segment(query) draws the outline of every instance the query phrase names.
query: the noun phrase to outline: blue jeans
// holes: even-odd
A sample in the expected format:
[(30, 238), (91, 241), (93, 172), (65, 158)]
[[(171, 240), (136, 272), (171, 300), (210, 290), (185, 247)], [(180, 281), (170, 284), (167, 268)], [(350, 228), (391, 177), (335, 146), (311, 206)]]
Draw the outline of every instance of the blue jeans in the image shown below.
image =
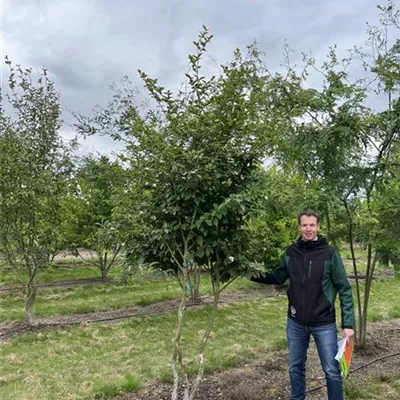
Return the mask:
[(289, 353), (289, 369), (291, 388), (291, 400), (305, 400), (306, 384), (305, 366), (307, 357), (307, 352), (311, 334), (314, 338), (318, 352), (322, 368), (325, 374), (328, 397), (329, 400), (344, 400), (341, 372), (338, 361), (334, 358), (338, 350), (337, 341), (337, 331), (335, 323), (319, 326), (308, 326), (302, 325), (288, 318), (287, 327), (287, 334)]

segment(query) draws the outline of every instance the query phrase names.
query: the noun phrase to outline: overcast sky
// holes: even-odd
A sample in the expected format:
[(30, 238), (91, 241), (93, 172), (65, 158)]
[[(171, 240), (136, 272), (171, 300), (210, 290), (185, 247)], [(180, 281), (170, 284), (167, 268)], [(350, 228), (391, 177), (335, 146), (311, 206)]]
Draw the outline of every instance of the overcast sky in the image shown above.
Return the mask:
[[(259, 48), (266, 53), (265, 60), (270, 69), (277, 69), (282, 62), (282, 47), (285, 39), (298, 55), (310, 51), (318, 59), (322, 59), (331, 45), (336, 44), (343, 51), (356, 45), (363, 45), (366, 38), (366, 21), (376, 25), (378, 19), (377, 0), (160, 0), (0, 0), (2, 15), (2, 30), (1, 35), (3, 76), (2, 86), (5, 82), (4, 56), (8, 55), (12, 61), (26, 67), (47, 68), (55, 80), (57, 89), (61, 92), (63, 107), (86, 114), (97, 104), (105, 105), (110, 96), (108, 85), (128, 75), (138, 86), (137, 69), (142, 69), (168, 87), (178, 88), (182, 82), (188, 64), (187, 55), (194, 50), (192, 43), (203, 25), (207, 26), (215, 37), (209, 51), (220, 64), (230, 59), (235, 47), (243, 48), (255, 39), (259, 44)], [(83, 143), (84, 148), (91, 151), (108, 152), (116, 147), (109, 139), (96, 137)], [(67, 136), (70, 129), (67, 125), (62, 131)], [(71, 118), (66, 112), (64, 119), (70, 122)]]

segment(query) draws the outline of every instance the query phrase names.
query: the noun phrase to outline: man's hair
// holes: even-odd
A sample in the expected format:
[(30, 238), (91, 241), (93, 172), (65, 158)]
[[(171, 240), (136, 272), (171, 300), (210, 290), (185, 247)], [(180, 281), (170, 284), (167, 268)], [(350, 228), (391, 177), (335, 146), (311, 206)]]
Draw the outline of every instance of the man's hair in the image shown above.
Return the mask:
[(308, 216), (308, 217), (312, 216), (316, 218), (317, 222), (317, 225), (320, 221), (320, 217), (315, 211), (308, 209), (299, 213), (297, 218), (298, 224), (299, 226), (300, 224), (302, 215), (303, 216)]

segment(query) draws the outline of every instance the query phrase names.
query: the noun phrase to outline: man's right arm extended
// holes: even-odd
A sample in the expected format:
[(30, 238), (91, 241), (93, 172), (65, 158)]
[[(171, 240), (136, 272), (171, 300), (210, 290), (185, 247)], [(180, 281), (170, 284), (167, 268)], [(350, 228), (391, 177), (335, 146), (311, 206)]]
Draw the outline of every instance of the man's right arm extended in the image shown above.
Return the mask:
[(287, 266), (288, 258), (285, 252), (282, 258), (281, 257), (280, 265), (272, 272), (261, 275), (259, 277), (253, 276), (250, 279), (255, 282), (266, 284), (282, 284), (289, 278), (288, 270)]

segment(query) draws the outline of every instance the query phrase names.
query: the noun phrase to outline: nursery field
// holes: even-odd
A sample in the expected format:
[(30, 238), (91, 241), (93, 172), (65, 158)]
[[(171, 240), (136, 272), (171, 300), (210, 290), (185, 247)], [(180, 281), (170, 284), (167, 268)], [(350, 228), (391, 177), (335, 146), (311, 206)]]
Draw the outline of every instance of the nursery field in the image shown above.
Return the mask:
[[(4, 399), (118, 399), (153, 400), (170, 398), (172, 375), (170, 364), (172, 341), (180, 292), (179, 285), (173, 277), (157, 274), (147, 274), (122, 285), (119, 279), (119, 271), (115, 270), (108, 281), (102, 283), (96, 276), (96, 271), (88, 265), (64, 261), (51, 269), (43, 272), (35, 308), (38, 323), (33, 328), (23, 325), (23, 296), (18, 275), (8, 271), (1, 274), (1, 364), (0, 397)], [(206, 352), (206, 374), (196, 399), (288, 399), (287, 356), (285, 330), (286, 296), (284, 288), (256, 284), (244, 279), (237, 279), (221, 296), (215, 325)], [(344, 383), (348, 399), (379, 399), (384, 390), (386, 399), (400, 399), (400, 306), (398, 302), (400, 280), (384, 271), (376, 271), (379, 278), (372, 285), (369, 318), (368, 346), (363, 349), (356, 349), (353, 359), (352, 372)], [(211, 301), (208, 276), (202, 276), (200, 301), (188, 305), (183, 335), (185, 359), (194, 360), (199, 335), (205, 329)], [(312, 343), (309, 360), (307, 380), (309, 389), (318, 388), (324, 382), (316, 353)], [(310, 399), (323, 399), (326, 395), (324, 388), (309, 392)], [(194, 370), (194, 362), (189, 362), (189, 368)]]

